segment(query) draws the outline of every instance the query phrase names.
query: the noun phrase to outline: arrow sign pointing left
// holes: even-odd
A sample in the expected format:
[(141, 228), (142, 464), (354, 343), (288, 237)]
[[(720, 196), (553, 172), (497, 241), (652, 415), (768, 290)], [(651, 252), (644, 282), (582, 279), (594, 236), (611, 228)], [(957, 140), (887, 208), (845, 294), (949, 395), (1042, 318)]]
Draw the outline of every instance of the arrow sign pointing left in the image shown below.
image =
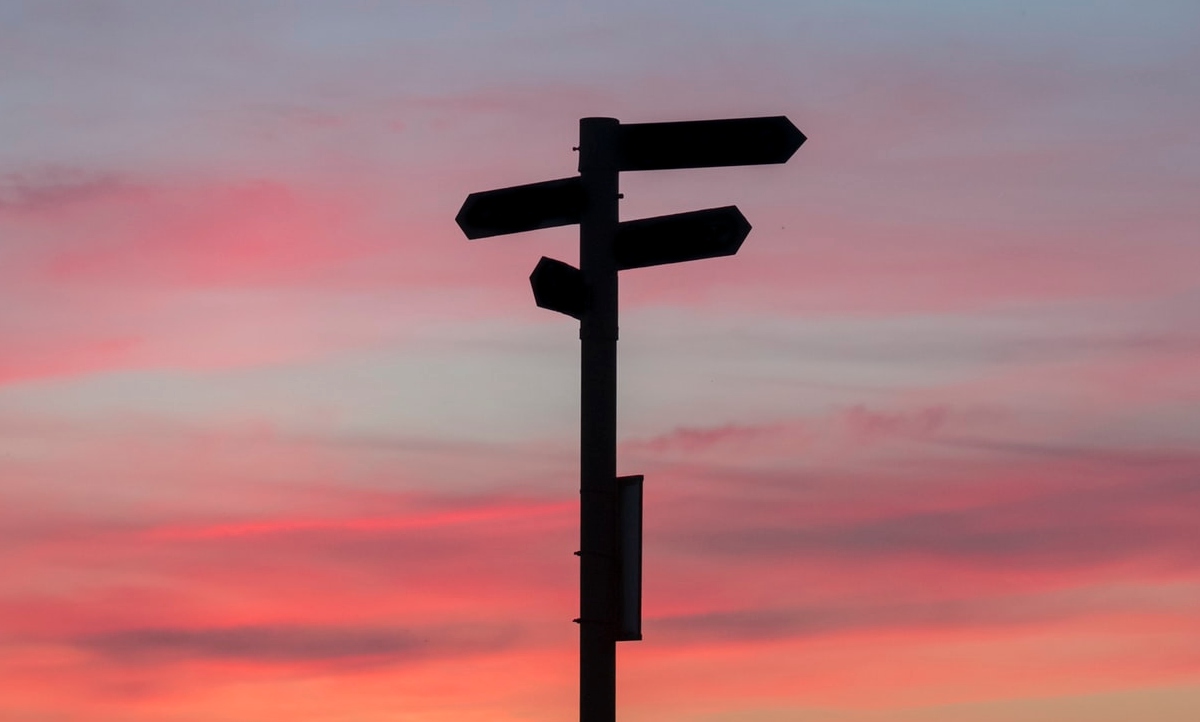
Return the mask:
[(584, 205), (584, 195), (579, 176), (474, 193), (468, 196), (455, 219), (467, 237), (472, 240), (482, 238), (579, 223)]
[(752, 227), (735, 205), (624, 222), (619, 224), (614, 246), (614, 253), (619, 270), (695, 260), (714, 257), (735, 255)]
[(587, 290), (583, 275), (579, 269), (558, 260), (542, 257), (531, 274), (530, 281), (537, 306), (562, 313), (581, 320), (587, 306)]

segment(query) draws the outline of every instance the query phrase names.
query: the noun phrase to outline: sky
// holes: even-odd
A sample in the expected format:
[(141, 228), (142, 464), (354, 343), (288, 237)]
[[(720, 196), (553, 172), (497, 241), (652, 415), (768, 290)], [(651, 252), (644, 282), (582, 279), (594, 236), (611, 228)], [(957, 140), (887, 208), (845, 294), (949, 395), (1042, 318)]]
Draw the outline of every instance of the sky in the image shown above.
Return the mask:
[(564, 1), (0, 2), (0, 717), (9, 722), (547, 722), (577, 715), (578, 335), (574, 320), (534, 307), (527, 276), (540, 256), (577, 261), (573, 226), (468, 242), (453, 220), (467, 193), (573, 175), (580, 117), (643, 122), (786, 114), (809, 138), (786, 165), (622, 174), (623, 220), (736, 204), (755, 227), (736, 256), (622, 273), (618, 473), (645, 475), (643, 641), (618, 645), (618, 717), (631, 722), (1104, 722), (1193, 720), (1200, 703), (1200, 227), (1200, 6), (1191, 1)]

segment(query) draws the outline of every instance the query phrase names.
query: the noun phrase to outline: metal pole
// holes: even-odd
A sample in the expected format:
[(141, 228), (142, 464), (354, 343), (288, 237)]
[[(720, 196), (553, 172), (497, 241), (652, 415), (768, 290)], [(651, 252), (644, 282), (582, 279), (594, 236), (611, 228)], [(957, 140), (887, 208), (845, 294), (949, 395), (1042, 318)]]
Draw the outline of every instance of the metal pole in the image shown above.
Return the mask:
[(616, 384), (618, 300), (617, 268), (612, 248), (618, 225), (618, 186), (617, 149), (618, 120), (610, 118), (584, 118), (580, 120), (579, 172), (587, 203), (580, 224), (580, 266), (590, 299), (581, 321), (581, 507), (580, 588), (580, 722), (615, 722), (616, 648), (619, 603), (617, 586), (618, 520), (616, 469)]

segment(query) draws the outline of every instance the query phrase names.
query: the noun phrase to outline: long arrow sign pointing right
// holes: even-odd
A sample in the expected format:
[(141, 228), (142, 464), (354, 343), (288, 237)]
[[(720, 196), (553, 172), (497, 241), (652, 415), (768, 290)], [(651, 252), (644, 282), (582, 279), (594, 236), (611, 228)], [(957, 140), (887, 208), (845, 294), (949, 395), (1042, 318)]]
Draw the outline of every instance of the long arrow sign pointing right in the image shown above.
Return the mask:
[(656, 123), (622, 124), (619, 131), (617, 160), (619, 171), (636, 171), (785, 163), (806, 140), (805, 135), (785, 116), (762, 117)]
[(614, 246), (614, 254), (620, 270), (731, 255), (736, 254), (752, 227), (735, 205), (716, 208), (624, 222), (619, 224)]

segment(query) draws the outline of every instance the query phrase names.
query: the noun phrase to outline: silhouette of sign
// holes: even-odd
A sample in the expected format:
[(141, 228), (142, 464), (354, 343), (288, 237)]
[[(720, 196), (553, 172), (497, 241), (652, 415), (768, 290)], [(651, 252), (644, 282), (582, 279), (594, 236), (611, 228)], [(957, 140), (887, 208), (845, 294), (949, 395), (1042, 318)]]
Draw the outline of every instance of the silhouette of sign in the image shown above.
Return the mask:
[(624, 222), (619, 224), (614, 246), (614, 253), (619, 270), (733, 255), (737, 252), (752, 227), (736, 206), (716, 208)]
[(584, 195), (580, 179), (576, 177), (566, 178), (469, 194), (455, 219), (467, 238), (472, 240), (482, 238), (579, 223), (584, 205)]
[(786, 116), (765, 117), (658, 123), (621, 124), (618, 138), (617, 161), (619, 171), (636, 171), (785, 163), (807, 138)]
[(580, 320), (586, 308), (587, 294), (582, 271), (566, 263), (546, 257), (542, 257), (531, 274), (530, 281), (537, 306), (558, 312)]
[(662, 123), (622, 124), (615, 118), (580, 118), (579, 176), (470, 194), (455, 219), (469, 240), (570, 224), (580, 224), (580, 267), (543, 257), (529, 278), (537, 305), (579, 319), (581, 356), (580, 421), (580, 616), (572, 620), (579, 624), (579, 721), (612, 722), (616, 717), (616, 642), (641, 640), (643, 476), (617, 477), (617, 387), (618, 273), (622, 270), (736, 254), (752, 227), (735, 205), (618, 223), (618, 172), (785, 163), (807, 139), (785, 116)]
[(619, 580), (618, 588), (620, 600), (617, 641), (638, 641), (642, 639), (641, 619), (643, 522), (643, 475), (617, 477), (618, 492), (619, 554), (618, 560)]

